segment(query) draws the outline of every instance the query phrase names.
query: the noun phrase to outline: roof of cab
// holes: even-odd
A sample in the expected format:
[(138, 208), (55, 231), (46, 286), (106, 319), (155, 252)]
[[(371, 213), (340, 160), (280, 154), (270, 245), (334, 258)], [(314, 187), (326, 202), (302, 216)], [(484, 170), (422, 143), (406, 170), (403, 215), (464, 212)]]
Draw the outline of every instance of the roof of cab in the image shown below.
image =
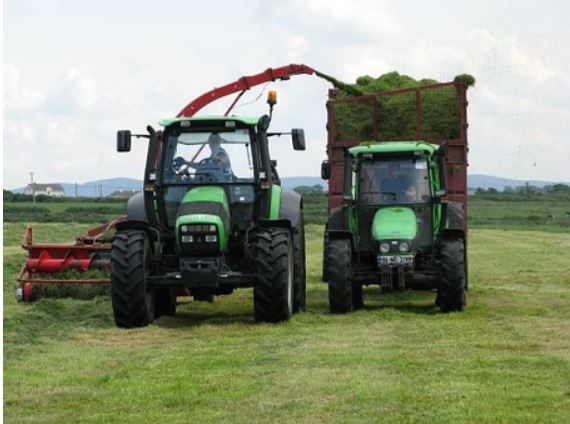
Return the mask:
[(434, 144), (427, 143), (423, 141), (398, 141), (394, 142), (367, 142), (351, 148), (349, 150), (350, 154), (354, 156), (367, 153), (395, 153), (408, 152), (423, 151), (432, 154), (439, 150), (439, 146)]
[(218, 115), (201, 115), (203, 116), (181, 117), (169, 118), (163, 119), (159, 121), (159, 125), (166, 127), (175, 123), (186, 121), (192, 122), (193, 121), (232, 121), (239, 122), (246, 125), (256, 125), (261, 117), (244, 116), (228, 115), (230, 116)]

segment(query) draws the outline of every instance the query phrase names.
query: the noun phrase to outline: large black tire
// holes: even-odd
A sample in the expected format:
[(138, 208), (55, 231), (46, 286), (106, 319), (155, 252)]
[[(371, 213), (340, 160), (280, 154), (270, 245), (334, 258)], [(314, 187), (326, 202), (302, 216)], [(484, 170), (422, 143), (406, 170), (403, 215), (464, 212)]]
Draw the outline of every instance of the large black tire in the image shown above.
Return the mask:
[(466, 305), (466, 287), (465, 264), (465, 247), (463, 239), (450, 239), (448, 240), (443, 240), (441, 244), (441, 266), (439, 287), (438, 291), (437, 302), (442, 312), (458, 311), (462, 311)]
[(255, 260), (257, 277), (254, 289), (254, 314), (256, 321), (275, 322), (289, 320), (293, 312), (293, 301), (294, 259), (293, 244), (289, 231), (280, 229), (268, 229), (259, 231), (257, 235)]
[(156, 299), (155, 314), (155, 318), (158, 318), (164, 315), (167, 316), (174, 316), (176, 312), (176, 288), (161, 288), (156, 290)]
[(305, 244), (304, 223), (302, 213), (299, 222), (299, 226), (293, 238), (295, 251), (294, 256), (295, 263), (294, 266), (294, 292), (293, 313), (296, 313), (300, 311), (306, 311), (306, 259)]
[(150, 255), (150, 246), (146, 232), (129, 230), (116, 233), (113, 241), (111, 255), (111, 292), (113, 312), (116, 325), (123, 328), (145, 327), (154, 320), (155, 300), (155, 290), (147, 285), (148, 262)]
[(351, 245), (350, 240), (331, 240), (328, 245), (327, 252), (327, 268), (326, 272), (328, 279), (330, 312), (334, 314), (350, 313), (353, 309), (353, 288), (351, 270)]

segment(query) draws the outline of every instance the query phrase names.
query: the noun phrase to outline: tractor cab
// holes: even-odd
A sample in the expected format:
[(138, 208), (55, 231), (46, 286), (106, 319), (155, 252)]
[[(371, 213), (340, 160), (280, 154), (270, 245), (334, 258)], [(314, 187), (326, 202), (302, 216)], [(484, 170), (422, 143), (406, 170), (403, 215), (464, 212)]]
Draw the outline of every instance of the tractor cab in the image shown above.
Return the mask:
[(365, 144), (349, 149), (349, 159), (345, 164), (351, 168), (351, 178), (345, 183), (350, 184), (350, 195), (355, 222), (362, 230), (355, 233), (357, 243), (362, 251), (378, 257), (378, 264), (391, 263), (402, 260), (407, 255), (408, 267), (413, 266), (413, 254), (418, 248), (427, 254), (433, 246), (434, 228), (438, 221), (439, 211), (436, 201), (441, 187), (437, 162), (439, 146), (421, 142), (399, 142), (391, 143)]

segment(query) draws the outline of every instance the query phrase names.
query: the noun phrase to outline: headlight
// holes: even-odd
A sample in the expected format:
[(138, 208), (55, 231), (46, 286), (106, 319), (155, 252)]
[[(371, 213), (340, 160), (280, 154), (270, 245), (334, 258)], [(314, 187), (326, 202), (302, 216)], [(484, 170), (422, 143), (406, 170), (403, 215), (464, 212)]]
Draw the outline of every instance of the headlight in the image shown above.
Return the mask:
[(410, 246), (408, 242), (401, 242), (399, 245), (399, 251), (402, 252), (406, 252), (410, 250)]
[(181, 227), (181, 231), (184, 232), (188, 232), (188, 226), (186, 225), (182, 225)]
[(380, 252), (383, 253), (388, 253), (390, 250), (390, 245), (388, 243), (384, 242), (380, 244)]
[(193, 236), (191, 235), (182, 235), (181, 238), (182, 243), (189, 243), (193, 242)]

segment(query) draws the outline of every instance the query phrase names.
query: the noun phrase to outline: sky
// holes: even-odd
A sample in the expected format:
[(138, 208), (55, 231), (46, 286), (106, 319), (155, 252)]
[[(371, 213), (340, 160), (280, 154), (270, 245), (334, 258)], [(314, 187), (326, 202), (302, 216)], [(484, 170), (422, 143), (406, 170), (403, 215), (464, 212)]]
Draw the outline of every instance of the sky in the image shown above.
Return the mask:
[[(82, 182), (113, 177), (142, 178), (147, 141), (135, 139), (132, 152), (119, 154), (115, 149), (116, 131), (121, 128), (144, 133), (147, 124), (157, 127), (160, 119), (173, 116), (191, 100), (206, 91), (240, 77), (290, 63), (303, 63), (350, 83), (361, 75), (377, 76), (394, 70), (418, 79), (452, 80), (459, 73), (474, 74), (477, 85), (469, 90), (469, 172), (519, 179), (570, 181), (570, 51), (569, 2), (559, 1), (459, 1), (309, 0), (260, 1), (97, 0), (3, 0), (3, 187), (8, 188), (24, 187), (33, 171), (35, 182)], [(270, 146), (281, 176), (319, 175), (321, 162), (326, 156), (326, 102), (329, 83), (312, 76), (295, 76), (290, 81), (255, 87), (244, 96), (234, 113), (260, 115), (268, 111), (262, 90), (275, 89), (279, 95), (271, 129), (305, 128), (307, 151), (295, 153), (288, 138), (275, 139)], [(223, 113), (231, 99), (218, 101), (204, 109), (203, 113)]]

